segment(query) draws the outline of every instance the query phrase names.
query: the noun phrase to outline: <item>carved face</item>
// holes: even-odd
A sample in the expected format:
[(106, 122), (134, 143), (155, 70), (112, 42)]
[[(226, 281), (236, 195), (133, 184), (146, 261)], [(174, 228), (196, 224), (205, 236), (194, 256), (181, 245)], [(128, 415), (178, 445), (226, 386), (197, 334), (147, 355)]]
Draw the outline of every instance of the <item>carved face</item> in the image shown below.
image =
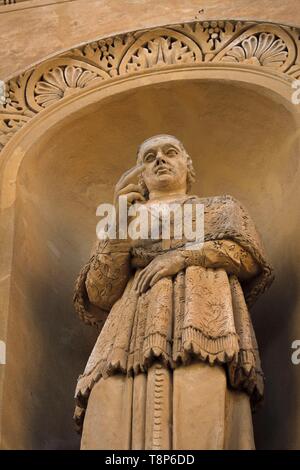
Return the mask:
[(181, 144), (176, 138), (166, 135), (156, 136), (144, 142), (139, 151), (139, 161), (144, 162), (144, 169), (142, 175), (149, 192), (157, 190), (162, 191), (166, 191), (187, 190), (187, 157)]

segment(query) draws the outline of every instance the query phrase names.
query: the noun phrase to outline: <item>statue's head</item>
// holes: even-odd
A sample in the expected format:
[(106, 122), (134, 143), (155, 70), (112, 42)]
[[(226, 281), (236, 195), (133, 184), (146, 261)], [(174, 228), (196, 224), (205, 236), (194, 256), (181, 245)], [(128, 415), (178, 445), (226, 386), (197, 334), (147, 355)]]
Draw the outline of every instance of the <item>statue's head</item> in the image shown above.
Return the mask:
[(193, 167), (192, 160), (184, 148), (182, 143), (176, 137), (165, 134), (154, 136), (146, 140), (139, 146), (137, 154), (137, 163), (144, 163), (144, 169), (140, 176), (139, 182), (146, 197), (153, 191), (163, 191), (167, 192), (172, 191), (183, 190), (188, 193), (195, 178), (195, 172)]

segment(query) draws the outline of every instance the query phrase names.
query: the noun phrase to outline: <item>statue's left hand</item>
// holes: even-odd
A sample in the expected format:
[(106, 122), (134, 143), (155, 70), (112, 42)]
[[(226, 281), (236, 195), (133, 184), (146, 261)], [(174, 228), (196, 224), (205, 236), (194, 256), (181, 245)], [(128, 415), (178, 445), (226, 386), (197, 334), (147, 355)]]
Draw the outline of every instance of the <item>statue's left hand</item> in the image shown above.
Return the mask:
[(158, 281), (162, 278), (168, 276), (172, 276), (176, 274), (185, 267), (185, 257), (180, 253), (174, 251), (160, 255), (153, 260), (143, 269), (139, 273), (136, 279), (135, 288), (139, 293), (143, 293), (150, 287), (151, 287)]

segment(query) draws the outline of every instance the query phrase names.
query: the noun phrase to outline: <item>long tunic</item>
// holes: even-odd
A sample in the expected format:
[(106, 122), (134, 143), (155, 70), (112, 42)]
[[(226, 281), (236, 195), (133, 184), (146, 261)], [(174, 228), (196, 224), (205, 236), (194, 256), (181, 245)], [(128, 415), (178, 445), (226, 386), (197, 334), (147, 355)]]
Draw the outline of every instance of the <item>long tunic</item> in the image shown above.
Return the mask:
[[(83, 374), (79, 379), (76, 392), (77, 402), (76, 416), (78, 424), (82, 424), (86, 407), (87, 413), (84, 424), (82, 448), (104, 448), (114, 441), (116, 448), (177, 448), (254, 448), (249, 400), (255, 405), (263, 397), (263, 379), (257, 345), (248, 306), (270, 283), (272, 271), (265, 259), (256, 231), (248, 215), (239, 203), (229, 196), (199, 200), (205, 205), (205, 242), (200, 256), (191, 251), (189, 266), (172, 277), (163, 278), (141, 295), (133, 288), (139, 271), (159, 254), (183, 249), (178, 240), (172, 240), (167, 250), (161, 241), (135, 247), (129, 252), (123, 248), (122, 242), (99, 242), (88, 264), (83, 268), (76, 287), (75, 304), (80, 315), (87, 321), (96, 322), (107, 317)], [(192, 410), (187, 411), (186, 399), (193, 404), (198, 428), (206, 413), (211, 427), (210, 438), (199, 438), (188, 445), (184, 437), (195, 415)], [(164, 385), (160, 398), (165, 401), (157, 405), (163, 416), (155, 417), (155, 395), (157, 375)], [(241, 442), (231, 438), (234, 428), (239, 429), (238, 417), (248, 423)], [(192, 203), (200, 199), (188, 196), (184, 202)], [(122, 414), (123, 433), (117, 424)], [(191, 379), (194, 384), (193, 391), (187, 385)], [(112, 410), (118, 414), (112, 420)], [(159, 423), (159, 432), (155, 428), (155, 422)], [(124, 408), (131, 411), (123, 416)], [(214, 432), (217, 428), (222, 430), (219, 434)]]

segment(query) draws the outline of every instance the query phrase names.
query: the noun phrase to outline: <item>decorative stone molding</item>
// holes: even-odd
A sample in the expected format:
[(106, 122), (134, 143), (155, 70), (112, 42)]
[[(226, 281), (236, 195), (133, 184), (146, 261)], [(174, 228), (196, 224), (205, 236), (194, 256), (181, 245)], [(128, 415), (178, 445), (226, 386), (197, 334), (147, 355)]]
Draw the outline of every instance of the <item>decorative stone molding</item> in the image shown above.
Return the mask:
[(272, 71), (291, 81), (300, 77), (300, 50), (299, 46), (300, 30), (281, 25), (231, 21), (204, 21), (169, 26), (119, 35), (87, 44), (45, 61), (21, 75), (8, 81), (5, 88), (5, 99), (0, 100), (0, 151), (12, 136), (36, 114), (55, 104), (71, 93), (79, 93), (83, 89), (99, 82), (141, 73), (148, 69), (158, 69), (174, 66), (220, 64), (235, 66), (242, 64), (248, 67), (258, 67), (268, 71)]

